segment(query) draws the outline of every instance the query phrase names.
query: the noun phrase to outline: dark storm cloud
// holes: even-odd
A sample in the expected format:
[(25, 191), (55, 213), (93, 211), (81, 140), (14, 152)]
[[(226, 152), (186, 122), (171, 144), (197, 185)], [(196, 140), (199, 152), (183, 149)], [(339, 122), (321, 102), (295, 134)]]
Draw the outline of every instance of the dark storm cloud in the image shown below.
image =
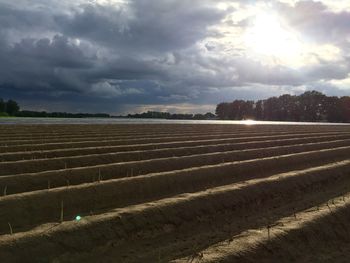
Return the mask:
[(225, 12), (213, 9), (212, 5), (207, 4), (207, 1), (192, 0), (189, 7), (189, 2), (184, 0), (170, 0), (166, 1), (148, 0), (139, 0), (137, 1), (131, 1), (130, 4), (113, 7), (100, 5), (86, 5), (74, 13), (68, 16), (56, 17), (57, 23), (61, 25), (64, 32), (72, 36), (85, 38), (116, 49), (120, 48), (137, 52), (144, 51), (152, 51), (157, 52), (172, 51), (190, 46), (199, 40), (209, 35), (208, 26), (215, 24), (224, 17)]
[[(18, 43), (14, 43), (12, 46), (4, 45), (0, 53), (1, 62), (0, 67), (0, 81), (3, 83), (10, 83), (19, 88), (24, 87), (56, 89), (60, 90), (71, 89), (75, 89), (76, 84), (79, 84), (79, 77), (72, 75), (76, 71), (80, 72), (92, 67), (94, 57), (89, 58), (84, 56), (83, 52), (76, 46), (68, 41), (66, 36), (55, 35), (51, 40), (47, 38), (41, 39), (23, 39)], [(64, 73), (69, 70), (70, 73)]]
[[(142, 101), (149, 101), (149, 98), (161, 98), (167, 96), (164, 87), (159, 88), (159, 81), (170, 78), (161, 63), (165, 62), (163, 55), (167, 51), (179, 50), (192, 45), (202, 38), (211, 34), (207, 27), (219, 21), (225, 15), (222, 11), (214, 10), (204, 1), (198, 2), (192, 8), (188, 8), (188, 1), (135, 1), (127, 5), (111, 6), (84, 4), (69, 10), (69, 12), (48, 13), (48, 9), (35, 9), (2, 4), (0, 15), (1, 26), (0, 31), (8, 40), (15, 39), (12, 43), (1, 42), (0, 51), (1, 61), (0, 68), (2, 88), (8, 87), (19, 92), (30, 94), (36, 93), (41, 96), (48, 97), (52, 96), (56, 98), (63, 94), (72, 93), (79, 93), (79, 99), (86, 99), (82, 95), (106, 98), (108, 94), (113, 97), (132, 95), (137, 96), (148, 90), (142, 97)], [(140, 84), (126, 82), (126, 80), (139, 80), (147, 85), (143, 88), (134, 88)], [(41, 34), (40, 30), (55, 34), (45, 38), (34, 38)], [(22, 34), (27, 37), (29, 31), (33, 37), (21, 39), (18, 35)], [(90, 44), (90, 51), (86, 47), (75, 41)], [(162, 53), (155, 57), (153, 52)]]
[[(151, 105), (184, 104), (189, 105), (214, 104), (229, 98), (251, 98), (264, 97), (290, 91), (294, 92), (299, 87), (317, 85), (319, 80), (346, 78), (349, 71), (348, 59), (344, 58), (344, 63), (336, 64), (319, 59), (319, 64), (295, 69), (279, 65), (267, 65), (241, 54), (242, 47), (233, 45), (224, 47), (219, 46), (228, 29), (220, 30), (222, 26), (230, 26), (243, 30), (250, 24), (243, 21), (237, 24), (227, 22), (240, 10), (231, 7), (222, 9), (216, 7), (218, 2), (213, 0), (167, 0), (163, 1), (151, 0), (136, 0), (119, 3), (88, 3), (88, 1), (66, 1), (20, 0), (14, 1), (0, 0), (0, 97), (11, 97), (22, 101), (25, 107), (52, 110), (87, 111), (106, 111), (116, 113), (132, 105)], [(346, 24), (349, 18), (348, 12), (333, 13), (320, 2), (304, 1), (293, 6), (285, 4), (275, 4), (276, 8), (289, 20), (292, 26), (305, 33), (316, 41), (333, 43), (345, 50), (349, 44), (343, 36), (347, 35), (349, 30)], [(252, 5), (256, 1), (243, 1)]]

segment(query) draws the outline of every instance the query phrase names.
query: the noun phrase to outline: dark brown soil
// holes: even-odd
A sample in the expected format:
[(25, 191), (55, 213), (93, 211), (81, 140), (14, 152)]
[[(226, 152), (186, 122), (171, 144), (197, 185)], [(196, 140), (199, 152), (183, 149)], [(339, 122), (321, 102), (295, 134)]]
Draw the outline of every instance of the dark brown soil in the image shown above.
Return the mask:
[(149, 125), (2, 125), (0, 133), (0, 262), (350, 262), (350, 228), (348, 222), (350, 218), (350, 126), (256, 125)]

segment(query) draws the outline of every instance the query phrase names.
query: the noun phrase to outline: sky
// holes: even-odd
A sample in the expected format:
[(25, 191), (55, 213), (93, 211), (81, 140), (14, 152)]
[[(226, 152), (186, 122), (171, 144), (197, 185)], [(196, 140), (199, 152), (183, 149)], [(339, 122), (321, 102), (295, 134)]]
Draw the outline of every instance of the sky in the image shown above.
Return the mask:
[(16, 99), (25, 110), (84, 112), (104, 112), (114, 114), (136, 113), (150, 110), (183, 113), (197, 113), (214, 112), (218, 103), (238, 99), (253, 100), (262, 99), (287, 93), (298, 94), (308, 90), (317, 90), (331, 96), (350, 96), (350, 0), (299, 1), (293, 0), (260, 1), (246, 0), (236, 1), (204, 0), (0, 0), (0, 97)]

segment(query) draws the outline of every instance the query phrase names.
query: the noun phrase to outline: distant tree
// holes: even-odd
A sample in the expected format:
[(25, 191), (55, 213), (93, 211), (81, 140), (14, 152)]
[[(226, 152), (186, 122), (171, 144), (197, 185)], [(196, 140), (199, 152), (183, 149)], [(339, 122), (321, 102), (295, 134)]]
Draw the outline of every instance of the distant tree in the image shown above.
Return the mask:
[(346, 122), (350, 122), (350, 98), (349, 96), (345, 96), (340, 98), (340, 101), (342, 112), (343, 121)]
[(264, 102), (261, 100), (260, 100), (255, 103), (254, 114), (254, 119), (258, 120), (262, 120), (264, 117)]
[(341, 99), (337, 98), (339, 97), (332, 96), (334, 97), (327, 97), (325, 105), (325, 109), (326, 117), (327, 121), (332, 122), (339, 122), (346, 121), (346, 119), (345, 112), (342, 106)]
[(278, 97), (271, 97), (265, 100), (253, 101), (235, 100), (231, 103), (226, 103), (224, 102), (217, 105), (216, 112), (219, 119), (227, 119), (238, 120), (246, 118), (253, 118), (259, 120), (288, 121), (307, 121), (350, 122), (350, 97), (346, 96), (340, 98), (336, 97), (328, 97), (320, 92), (312, 90), (314, 91), (308, 91), (298, 96), (296, 96), (285, 94)]
[(0, 100), (0, 113), (4, 113), (6, 109), (6, 105), (3, 99), (1, 97)]
[(320, 92), (316, 91), (312, 90), (314, 91), (308, 91), (304, 93), (299, 96), (300, 106), (301, 113), (303, 122), (304, 121), (319, 121), (325, 119), (326, 112), (325, 111), (325, 107), (327, 103), (326, 100), (326, 96)]
[(253, 108), (254, 102), (252, 101), (236, 100), (232, 102), (232, 109), (231, 107), (229, 118), (233, 120), (240, 120), (250, 118), (252, 118), (254, 113), (253, 110)]
[(254, 101), (245, 101), (242, 106), (241, 111), (242, 119), (253, 119), (255, 118), (254, 111)]
[(205, 119), (215, 119), (216, 116), (212, 113), (210, 112), (208, 112), (204, 114)]
[(299, 96), (294, 96), (296, 97), (293, 97), (294, 102), (289, 106), (291, 106), (290, 111), (291, 122), (292, 121), (297, 121), (297, 122), (301, 120), (302, 116), (301, 103), (299, 99)]
[(264, 120), (272, 120), (277, 121), (275, 120), (280, 120), (279, 101), (277, 97), (270, 97), (272, 98), (268, 98), (264, 103)]
[(169, 118), (170, 119), (193, 119), (194, 115), (192, 114), (171, 114)]
[(282, 120), (293, 121), (294, 119), (295, 110), (297, 110), (296, 105), (296, 101), (295, 96), (292, 96), (288, 94), (281, 95), (283, 96), (278, 97), (278, 120)]
[(229, 116), (228, 116), (230, 120), (241, 120), (243, 117), (243, 112), (242, 112), (244, 105), (245, 101), (241, 100), (234, 100), (230, 109), (229, 110)]
[(205, 118), (206, 117), (202, 114), (194, 114), (193, 117), (193, 119), (198, 120), (204, 120)]
[(160, 112), (152, 111), (148, 111), (146, 112), (135, 114), (129, 114), (128, 117), (135, 118), (152, 118), (165, 119), (169, 118), (171, 114), (167, 112)]
[(229, 119), (229, 114), (231, 106), (230, 103), (221, 103), (217, 105), (215, 113), (216, 113), (216, 114), (219, 118), (220, 119)]
[(17, 102), (12, 100), (8, 100), (6, 104), (6, 112), (10, 115), (12, 116), (19, 112), (20, 108), (17, 103)]

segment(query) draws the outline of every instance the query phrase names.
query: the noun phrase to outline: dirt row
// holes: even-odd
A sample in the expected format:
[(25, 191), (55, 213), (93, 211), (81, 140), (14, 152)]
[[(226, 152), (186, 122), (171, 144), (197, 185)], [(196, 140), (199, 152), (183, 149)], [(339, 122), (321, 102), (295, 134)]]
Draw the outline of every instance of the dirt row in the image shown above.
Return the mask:
[[(303, 133), (299, 134), (271, 134), (269, 135), (264, 135), (249, 137), (242, 135), (231, 138), (207, 139), (162, 142), (156, 143), (150, 143), (122, 145), (118, 145), (110, 146), (112, 145), (96, 146), (88, 146), (81, 148), (70, 148), (46, 150), (22, 151), (6, 152), (0, 154), (0, 161), (11, 161), (31, 159), (43, 159), (59, 157), (78, 156), (92, 154), (99, 154), (115, 152), (137, 151), (167, 148), (174, 148), (194, 146), (203, 146), (227, 143), (250, 142), (277, 139), (283, 139), (307, 137), (332, 136), (341, 136), (343, 134), (335, 133), (317, 133), (307, 134)], [(343, 136), (347, 136), (349, 134), (344, 132)]]
[(145, 136), (173, 134), (180, 134), (203, 133), (209, 134), (216, 133), (239, 133), (262, 132), (323, 132), (343, 132), (348, 130), (340, 125), (338, 129), (333, 126), (329, 126), (324, 128), (315, 128), (315, 126), (308, 127), (304, 126), (300, 126), (300, 128), (292, 127), (294, 126), (275, 127), (260, 125), (256, 126), (228, 125), (210, 125), (205, 127), (204, 125), (198, 125), (194, 127), (189, 125), (171, 125), (167, 128), (163, 125), (161, 128), (157, 125), (152, 128), (144, 129), (136, 125), (125, 129), (115, 128), (107, 128), (97, 125), (98, 129), (92, 130), (90, 131), (83, 127), (73, 133), (72, 134), (71, 129), (75, 125), (69, 125), (66, 131), (58, 131), (54, 132), (50, 131), (45, 131), (42, 126), (35, 126), (35, 130), (39, 130), (42, 132), (33, 134), (27, 131), (21, 126), (17, 126), (6, 133), (2, 133), (5, 127), (3, 125), (0, 134), (0, 138), (8, 141), (19, 140), (52, 140), (64, 138), (71, 139), (89, 137), (116, 136)]
[[(0, 133), (0, 145), (27, 144), (26, 142), (34, 141), (39, 143), (46, 142), (75, 141), (83, 140), (87, 138), (90, 140), (94, 138), (113, 137), (119, 137), (124, 138), (133, 137), (135, 138), (145, 136), (145, 137), (170, 136), (178, 135), (203, 134), (230, 133), (240, 133), (269, 132), (286, 132), (284, 133), (293, 132), (316, 132), (312, 129), (280, 129), (276, 128), (274, 129), (261, 127), (257, 128), (251, 126), (234, 128), (226, 125), (226, 128), (222, 127), (221, 128), (209, 127), (205, 129), (186, 129), (186, 126), (175, 126), (167, 130), (163, 128), (162, 129), (142, 130), (135, 129), (129, 130), (107, 129), (105, 130), (101, 128), (100, 131), (88, 132), (82, 129), (76, 133), (67, 133), (63, 132), (55, 133), (48, 132), (37, 135), (34, 135), (27, 132), (24, 132), (20, 134), (10, 133), (1, 135), (1, 130)], [(343, 132), (348, 130), (343, 129), (339, 130), (329, 129), (331, 130), (322, 130), (322, 129), (317, 132)]]
[[(338, 201), (330, 200), (327, 204), (322, 206), (324, 212), (323, 216), (305, 222), (301, 222), (296, 226), (292, 225), (288, 232), (280, 235), (278, 237), (256, 246), (250, 252), (244, 253), (240, 253), (228, 255), (219, 261), (200, 261), (204, 262), (258, 262), (305, 262), (348, 262), (350, 255), (350, 249), (349, 245), (350, 241), (349, 235), (350, 229), (348, 223), (350, 219), (350, 205), (348, 201), (338, 197)], [(311, 211), (305, 211), (305, 218), (310, 217)], [(316, 213), (319, 208), (315, 207)]]
[[(94, 216), (88, 216), (80, 222), (71, 221), (58, 225), (51, 225), (25, 233), (21, 233), (0, 238), (0, 255), (5, 257), (11, 262), (15, 262), (20, 255), (14, 251), (21, 251), (21, 255), (30, 258), (40, 252), (43, 260), (51, 260), (58, 257), (65, 262), (73, 262), (80, 258), (102, 257), (111, 256), (110, 259), (126, 262), (138, 262), (134, 254), (129, 253), (138, 249), (137, 244), (144, 239), (153, 239), (158, 236), (169, 235), (176, 235), (175, 231), (186, 237), (185, 227), (191, 226), (193, 235), (193, 230), (201, 232), (200, 225), (219, 224), (223, 227), (222, 223), (236, 225), (236, 229), (225, 229), (227, 237), (238, 230), (242, 231), (254, 222), (254, 216), (270, 210), (278, 210), (284, 203), (296, 205), (295, 209), (305, 209), (305, 204), (299, 203), (302, 196), (307, 205), (323, 202), (325, 198), (334, 198), (334, 191), (329, 191), (329, 186), (339, 194), (347, 193), (350, 179), (348, 175), (350, 169), (349, 160), (341, 163), (327, 165), (302, 171), (289, 172), (288, 174), (277, 174), (267, 180), (257, 181), (248, 181), (244, 183), (209, 189), (203, 192), (181, 195), (151, 203), (143, 204), (120, 209), (105, 214)], [(154, 260), (147, 262), (155, 262), (157, 251), (154, 247), (166, 245), (161, 242), (149, 247), (144, 247), (142, 258), (144, 261), (148, 251)], [(210, 239), (201, 239), (202, 245), (208, 245), (212, 242), (218, 242), (219, 236), (212, 227), (206, 230), (215, 236)], [(178, 250), (177, 254), (166, 253), (166, 263), (170, 259), (178, 256), (187, 250)], [(293, 214), (292, 207), (287, 205), (280, 213)], [(317, 193), (324, 188), (323, 200)], [(175, 247), (187, 245), (185, 241), (181, 244), (172, 243)], [(213, 223), (213, 217), (217, 218)]]
[[(338, 256), (335, 252), (340, 250), (344, 256), (348, 246), (342, 246), (341, 241), (347, 243), (349, 230), (344, 216), (338, 210), (335, 198), (342, 200), (343, 207), (350, 199), (350, 126), (225, 125), (41, 125), (5, 126), (0, 131), (0, 145), (8, 143), (6, 147), (0, 147), (0, 152), (6, 148), (10, 150), (0, 154), (0, 261), (10, 262), (94, 262), (207, 262), (261, 262), (260, 258), (277, 262), (304, 261), (302, 254), (313, 255), (305, 258), (311, 262)], [(323, 206), (328, 201), (334, 203), (334, 213), (330, 210), (324, 217), (334, 216), (334, 220), (318, 224), (320, 217), (309, 218), (307, 225), (299, 215), (307, 213), (308, 209)], [(247, 240), (252, 241), (256, 236), (261, 237), (251, 247), (237, 236), (247, 232)], [(279, 230), (283, 235), (273, 236), (279, 226), (273, 223), (284, 221), (285, 225)], [(321, 242), (328, 237), (335, 241), (329, 247)], [(339, 223), (334, 234), (327, 222)], [(210, 261), (208, 255), (216, 260)]]
[[(185, 132), (181, 131), (174, 131), (172, 132), (160, 132), (147, 134), (143, 133), (137, 134), (125, 134), (105, 133), (101, 133), (90, 135), (68, 136), (60, 135), (59, 137), (49, 138), (31, 138), (21, 137), (17, 139), (8, 138), (0, 142), (0, 146), (6, 146), (4, 147), (23, 145), (43, 144), (64, 143), (83, 142), (87, 142), (91, 141), (94, 142), (98, 141), (117, 140), (139, 139), (160, 138), (184, 137), (203, 136), (208, 135), (213, 136), (217, 135), (218, 136), (232, 135), (232, 137), (243, 133), (239, 131), (226, 132), (224, 131), (198, 132), (200, 131)], [(245, 131), (244, 134), (261, 134), (261, 132), (252, 131), (250, 132)], [(286, 131), (278, 133), (284, 134), (288, 134), (289, 132)], [(342, 131), (337, 133), (343, 133)]]
[[(133, 138), (131, 137), (127, 139), (112, 139), (105, 138), (102, 140), (94, 139), (90, 141), (88, 140), (71, 142), (51, 143), (40, 143), (26, 144), (14, 145), (0, 146), (0, 152), (5, 152), (25, 151), (58, 149), (71, 148), (83, 147), (123, 145), (136, 144), (154, 143), (169, 142), (169, 141), (173, 142), (191, 140), (219, 139), (230, 138), (253, 137), (263, 136), (280, 135), (292, 135), (289, 133), (284, 132), (268, 133), (255, 132), (253, 133), (233, 133), (209, 134), (186, 136), (181, 135), (177, 136), (161, 137), (151, 137)], [(337, 134), (342, 134), (341, 132), (337, 132)], [(345, 134), (349, 134), (347, 131)], [(316, 134), (320, 135), (322, 134), (318, 133)]]
[(0, 233), (8, 230), (7, 222), (11, 221), (13, 229), (22, 229), (43, 223), (55, 221), (59, 219), (62, 204), (64, 204), (64, 219), (71, 220), (78, 214), (84, 215), (110, 209), (167, 197), (180, 193), (200, 191), (209, 187), (218, 186), (234, 182), (267, 176), (274, 173), (287, 171), (292, 169), (303, 168), (322, 164), (326, 160), (343, 160), (350, 156), (350, 147), (341, 147), (339, 148), (285, 155), (274, 157), (222, 164), (154, 174), (124, 179), (104, 181), (88, 184), (25, 193), (6, 196), (0, 198)]
[[(245, 160), (269, 157), (274, 157), (278, 158), (281, 155), (310, 151), (329, 150), (332, 152), (333, 147), (341, 151), (350, 147), (350, 140), (323, 142), (283, 146), (253, 149), (239, 150), (223, 152), (218, 152), (178, 157), (172, 157), (130, 162), (92, 166), (93, 167), (83, 167), (60, 170), (47, 171), (38, 173), (33, 173), (4, 176), (0, 176), (0, 189), (3, 189), (3, 195), (9, 195), (17, 193), (74, 185), (99, 181), (103, 181), (127, 177), (135, 177), (149, 173), (162, 172), (211, 165), (234, 162)], [(346, 145), (349, 147), (341, 147)]]
[[(310, 208), (303, 211), (297, 212), (293, 215), (282, 218), (274, 222), (270, 222), (268, 226), (243, 231), (239, 234), (217, 244), (213, 245), (198, 253), (196, 257), (192, 257), (192, 262), (212, 263), (217, 262), (292, 262), (342, 262), (347, 261), (349, 255), (348, 253), (349, 233), (350, 229), (347, 222), (350, 218), (350, 196), (348, 192), (342, 196), (329, 200), (325, 203)], [(191, 257), (187, 257), (170, 262), (174, 263), (183, 263), (191, 261)]]
[(331, 129), (321, 129), (317, 130), (313, 129), (299, 129), (295, 130), (291, 129), (265, 129), (262, 127), (248, 127), (244, 129), (240, 128), (222, 129), (224, 128), (216, 129), (186, 129), (186, 124), (185, 127), (182, 126), (167, 130), (157, 129), (149, 131), (135, 130), (136, 131), (131, 130), (122, 132), (106, 130), (97, 131), (93, 133), (87, 133), (83, 130), (75, 134), (71, 134), (59, 133), (55, 134), (45, 133), (39, 136), (34, 136), (27, 133), (16, 135), (11, 133), (0, 136), (0, 146), (18, 145), (23, 144), (48, 143), (52, 143), (76, 141), (89, 141), (98, 139), (102, 139), (106, 137), (113, 138), (126, 138), (131, 137), (135, 138), (165, 136), (186, 135), (205, 134), (212, 135), (210, 134), (239, 133), (274, 133), (278, 132), (283, 133), (294, 133), (335, 132), (347, 132), (346, 129), (337, 130)]
[(308, 137), (288, 139), (277, 139), (265, 141), (257, 141), (242, 143), (220, 144), (205, 146), (199, 146), (172, 148), (167, 148), (155, 150), (137, 151), (111, 153), (101, 154), (83, 155), (71, 157), (64, 157), (48, 159), (40, 159), (20, 161), (0, 162), (0, 175), (9, 175), (47, 171), (81, 167), (85, 167), (113, 163), (137, 161), (171, 157), (177, 157), (216, 152), (222, 152), (247, 149), (291, 145), (306, 143), (327, 142), (339, 140), (343, 140), (345, 146), (350, 138), (350, 135), (334, 135), (332, 136)]
[[(229, 125), (218, 126), (214, 125), (205, 126), (201, 125), (195, 127), (191, 125), (167, 125), (160, 127), (157, 125), (148, 125), (153, 127), (145, 128), (139, 125), (133, 125), (130, 127), (121, 129), (119, 124), (114, 127), (97, 126), (98, 128), (91, 130), (87, 130), (86, 127), (70, 130), (76, 125), (70, 125), (68, 130), (58, 130), (54, 132), (52, 131), (43, 129), (43, 126), (36, 126), (35, 129), (38, 130), (34, 133), (27, 131), (21, 126), (15, 126), (15, 128), (4, 133), (5, 125), (0, 132), (0, 138), (20, 139), (27, 138), (35, 138), (39, 139), (46, 138), (58, 138), (61, 136), (68, 137), (72, 137), (76, 136), (80, 137), (89, 136), (97, 136), (105, 134), (124, 135), (132, 135), (136, 136), (144, 134), (148, 135), (162, 133), (192, 133), (201, 131), (206, 133), (225, 132), (242, 132), (242, 133), (258, 131), (263, 131), (267, 132), (274, 131), (286, 131), (290, 129), (282, 128), (273, 128), (260, 126), (258, 130), (256, 127), (239, 125), (235, 126)], [(302, 129), (293, 129), (293, 131), (299, 130), (307, 132), (311, 132), (315, 129)], [(325, 131), (341, 131), (345, 129), (335, 129), (322, 129)]]
[[(124, 139), (110, 139), (85, 141), (75, 142), (51, 143), (28, 144), (14, 145), (4, 146), (0, 146), (0, 152), (6, 152), (25, 151), (59, 149), (69, 148), (101, 146), (123, 145), (152, 143), (171, 142), (191, 140), (215, 139), (230, 138), (250, 137), (261, 136), (267, 136), (268, 134), (253, 133), (249, 134), (236, 134), (228, 133), (230, 134), (209, 135), (207, 134), (199, 136), (186, 136), (170, 137), (148, 138), (131, 138), (126, 140)], [(281, 133), (273, 133), (277, 135)]]

